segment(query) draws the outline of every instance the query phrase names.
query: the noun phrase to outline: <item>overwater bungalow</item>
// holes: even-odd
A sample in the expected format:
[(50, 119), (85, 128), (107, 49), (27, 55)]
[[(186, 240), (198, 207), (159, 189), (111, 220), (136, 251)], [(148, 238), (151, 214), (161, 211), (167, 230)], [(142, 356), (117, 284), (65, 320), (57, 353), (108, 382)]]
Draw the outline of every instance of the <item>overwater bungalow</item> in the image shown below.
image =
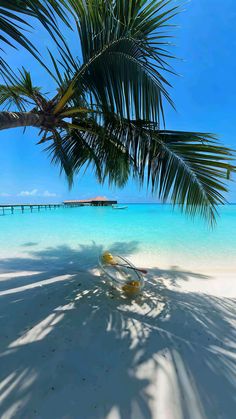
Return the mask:
[(107, 197), (102, 197), (98, 196), (98, 197), (82, 200), (67, 200), (63, 202), (64, 205), (69, 207), (78, 206), (110, 206), (118, 203), (116, 202), (118, 201), (105, 198)]

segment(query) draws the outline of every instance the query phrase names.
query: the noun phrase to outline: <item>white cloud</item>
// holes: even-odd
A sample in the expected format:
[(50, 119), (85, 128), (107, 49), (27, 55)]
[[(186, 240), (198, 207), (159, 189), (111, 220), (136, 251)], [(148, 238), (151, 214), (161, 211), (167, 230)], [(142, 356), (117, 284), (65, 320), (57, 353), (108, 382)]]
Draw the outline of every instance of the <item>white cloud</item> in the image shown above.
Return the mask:
[(22, 191), (17, 195), (20, 196), (38, 196), (37, 192), (39, 191), (36, 189), (34, 189), (30, 191)]
[(41, 196), (48, 197), (55, 197), (58, 195), (56, 193), (50, 192), (47, 190), (45, 190)]
[(1, 194), (0, 192), (0, 196), (3, 197), (7, 197), (12, 196), (8, 193), (2, 192)]
[(47, 190), (46, 190), (42, 192), (41, 193), (38, 189), (34, 189), (30, 191), (22, 191), (16, 196), (29, 197), (27, 196), (42, 197), (56, 197), (57, 195), (56, 193), (50, 192)]

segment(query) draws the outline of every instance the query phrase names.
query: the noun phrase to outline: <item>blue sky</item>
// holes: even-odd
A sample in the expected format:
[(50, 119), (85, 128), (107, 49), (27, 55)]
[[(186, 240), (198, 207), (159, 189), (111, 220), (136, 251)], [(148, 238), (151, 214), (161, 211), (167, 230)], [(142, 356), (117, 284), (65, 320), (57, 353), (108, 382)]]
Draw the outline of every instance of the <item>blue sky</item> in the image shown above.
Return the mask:
[[(235, 102), (236, 94), (236, 85), (235, 81), (236, 67), (236, 0), (193, 0), (185, 5), (185, 10), (176, 19), (176, 23), (180, 26), (174, 30), (175, 38), (175, 55), (183, 59), (173, 63), (176, 70), (181, 76), (170, 79), (173, 85), (171, 94), (177, 108), (176, 112), (166, 106), (166, 124), (169, 129), (189, 130), (216, 133), (224, 144), (236, 149), (235, 132), (236, 110)], [(158, 201), (144, 189), (140, 189), (135, 183), (131, 182), (122, 190), (116, 189), (109, 189), (105, 184), (102, 188), (90, 172), (78, 177), (72, 190), (69, 191), (64, 175), (59, 176), (59, 169), (51, 165), (49, 159), (39, 146), (35, 145), (37, 141), (37, 130), (32, 128), (23, 133), (23, 129), (13, 129), (0, 132), (1, 149), (0, 158), (1, 175), (0, 182), (0, 202), (53, 202), (76, 198), (86, 198), (98, 195), (103, 195), (117, 199), (121, 202), (153, 202)], [(34, 83), (41, 86), (48, 92), (54, 88), (48, 76), (29, 54), (22, 49), (18, 51), (7, 49), (7, 60), (14, 69), (23, 65), (32, 72)], [(46, 48), (55, 49), (52, 41), (47, 34), (38, 26), (36, 31), (30, 36), (43, 52), (43, 57), (47, 60)], [(67, 38), (79, 57), (80, 53), (77, 36), (66, 30)], [(231, 183), (227, 198), (229, 202), (236, 202), (236, 183)]]

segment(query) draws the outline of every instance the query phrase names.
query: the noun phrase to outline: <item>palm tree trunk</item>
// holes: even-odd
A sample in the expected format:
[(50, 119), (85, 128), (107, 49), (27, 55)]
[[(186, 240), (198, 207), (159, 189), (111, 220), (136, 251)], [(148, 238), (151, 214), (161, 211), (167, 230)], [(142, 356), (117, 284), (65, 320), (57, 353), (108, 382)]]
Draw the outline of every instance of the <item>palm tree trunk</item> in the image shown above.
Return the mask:
[(29, 126), (36, 127), (40, 127), (42, 124), (43, 117), (39, 114), (31, 112), (0, 112), (0, 130), (1, 130), (18, 127), (24, 127)]

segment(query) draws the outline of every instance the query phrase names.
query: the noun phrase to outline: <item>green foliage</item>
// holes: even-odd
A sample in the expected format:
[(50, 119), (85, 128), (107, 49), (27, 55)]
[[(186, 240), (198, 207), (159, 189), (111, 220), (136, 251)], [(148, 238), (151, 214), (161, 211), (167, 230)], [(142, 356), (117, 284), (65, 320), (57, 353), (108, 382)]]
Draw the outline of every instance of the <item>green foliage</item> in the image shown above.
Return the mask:
[(0, 85), (0, 105), (3, 105), (3, 109), (10, 110), (14, 104), (19, 111), (26, 111), (28, 106), (38, 104), (38, 106), (40, 101), (46, 101), (40, 93), (41, 88), (33, 86), (30, 73), (23, 68), (19, 73), (19, 77), (12, 73), (12, 78), (7, 77), (11, 82), (10, 84), (6, 78), (5, 84)]
[[(68, 21), (66, 18), (65, 11), (68, 7), (66, 4), (67, 2), (63, 0), (0, 0), (0, 25), (1, 35), (0, 37), (2, 45), (6, 44), (16, 48), (17, 45), (21, 45), (25, 48), (32, 54), (42, 63), (38, 51), (29, 39), (29, 30), (33, 29), (29, 22), (28, 17), (37, 18), (55, 40), (58, 38), (62, 39), (62, 36), (57, 25), (56, 17), (58, 17), (68, 25)], [(6, 63), (4, 59), (0, 55), (0, 72), (4, 72)]]
[(76, 74), (77, 84), (81, 86), (93, 96), (93, 102), (102, 107), (104, 112), (114, 112), (121, 117), (132, 119), (142, 119), (160, 123), (160, 114), (164, 118), (163, 107), (163, 97), (173, 105), (166, 88), (170, 85), (165, 75), (173, 71), (167, 60), (173, 58), (168, 50), (170, 42), (170, 36), (163, 31), (166, 27), (170, 26), (170, 20), (178, 11), (178, 6), (166, 8), (171, 1), (129, 0), (129, 2), (120, 0), (102, 0), (94, 1), (68, 0), (74, 10), (83, 57), (83, 65), (80, 69), (63, 55), (65, 68)]

